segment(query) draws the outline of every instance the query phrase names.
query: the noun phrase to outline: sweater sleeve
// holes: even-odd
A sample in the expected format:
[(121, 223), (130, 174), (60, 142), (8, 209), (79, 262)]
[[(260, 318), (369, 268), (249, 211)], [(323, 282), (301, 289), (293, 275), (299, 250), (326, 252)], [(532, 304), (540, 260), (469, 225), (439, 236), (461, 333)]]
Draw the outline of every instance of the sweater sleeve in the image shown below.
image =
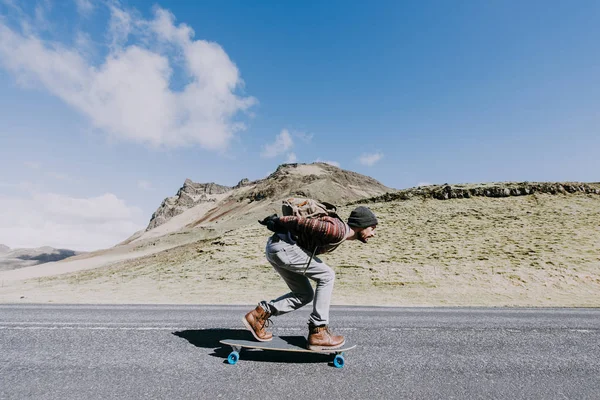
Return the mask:
[(340, 243), (346, 236), (346, 227), (344, 223), (338, 219), (330, 217), (316, 218), (306, 218), (291, 216), (284, 216), (279, 218), (279, 222), (297, 236), (313, 239), (319, 246), (324, 245)]

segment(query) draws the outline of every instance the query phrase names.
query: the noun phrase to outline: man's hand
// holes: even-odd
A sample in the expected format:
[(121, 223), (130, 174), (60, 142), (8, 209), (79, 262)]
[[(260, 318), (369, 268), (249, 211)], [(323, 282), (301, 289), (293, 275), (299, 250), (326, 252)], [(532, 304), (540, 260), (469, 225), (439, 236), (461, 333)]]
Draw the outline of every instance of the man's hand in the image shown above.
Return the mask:
[(273, 214), (273, 215), (267, 217), (261, 221), (259, 220), (258, 222), (263, 225), (264, 225), (270, 230), (276, 233), (286, 233), (288, 232), (286, 228), (282, 225), (277, 214)]

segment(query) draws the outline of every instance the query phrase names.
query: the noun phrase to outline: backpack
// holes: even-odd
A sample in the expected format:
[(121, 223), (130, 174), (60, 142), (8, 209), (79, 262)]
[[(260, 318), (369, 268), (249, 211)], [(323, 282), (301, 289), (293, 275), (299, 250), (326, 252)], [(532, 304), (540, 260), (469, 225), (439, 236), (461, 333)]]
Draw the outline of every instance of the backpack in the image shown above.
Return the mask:
[(291, 197), (282, 201), (282, 216), (292, 216), (308, 218), (317, 218), (327, 216), (339, 218), (337, 214), (337, 208), (332, 204), (325, 202), (319, 202), (313, 199), (307, 198), (297, 198)]

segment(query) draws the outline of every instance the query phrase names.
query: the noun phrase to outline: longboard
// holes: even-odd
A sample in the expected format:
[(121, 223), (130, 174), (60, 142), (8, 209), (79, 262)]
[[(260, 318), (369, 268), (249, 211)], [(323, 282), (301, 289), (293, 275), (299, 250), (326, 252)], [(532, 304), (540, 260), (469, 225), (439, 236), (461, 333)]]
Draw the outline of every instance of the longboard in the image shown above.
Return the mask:
[(339, 348), (322, 350), (311, 350), (307, 348), (307, 339), (303, 336), (273, 336), (273, 340), (264, 342), (251, 340), (225, 339), (220, 341), (221, 344), (231, 346), (233, 351), (229, 355), (227, 359), (228, 363), (233, 365), (236, 364), (240, 357), (241, 348), (247, 348), (265, 350), (269, 350), (304, 353), (329, 354), (335, 354), (333, 365), (338, 368), (342, 368), (345, 365), (344, 352), (355, 348), (356, 346), (347, 342)]

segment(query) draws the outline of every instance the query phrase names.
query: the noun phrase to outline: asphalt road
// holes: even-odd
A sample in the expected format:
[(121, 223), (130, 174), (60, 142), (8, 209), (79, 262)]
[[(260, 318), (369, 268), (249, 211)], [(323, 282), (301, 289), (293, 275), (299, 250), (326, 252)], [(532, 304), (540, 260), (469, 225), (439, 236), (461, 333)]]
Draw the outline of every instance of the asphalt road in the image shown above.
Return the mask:
[[(361, 308), (339, 307), (332, 309), (332, 328), (359, 346), (346, 354), (346, 366), (342, 369), (333, 368), (330, 356), (244, 350), (236, 366), (225, 363), (230, 350), (217, 342), (224, 338), (246, 337), (248, 333), (242, 330), (241, 317), (250, 307), (226, 306), (118, 306), (0, 305), (0, 399), (218, 399), (379, 399), (383, 398), (454, 399), (600, 399), (600, 309)], [(274, 319), (276, 335), (306, 335), (307, 309)]]

